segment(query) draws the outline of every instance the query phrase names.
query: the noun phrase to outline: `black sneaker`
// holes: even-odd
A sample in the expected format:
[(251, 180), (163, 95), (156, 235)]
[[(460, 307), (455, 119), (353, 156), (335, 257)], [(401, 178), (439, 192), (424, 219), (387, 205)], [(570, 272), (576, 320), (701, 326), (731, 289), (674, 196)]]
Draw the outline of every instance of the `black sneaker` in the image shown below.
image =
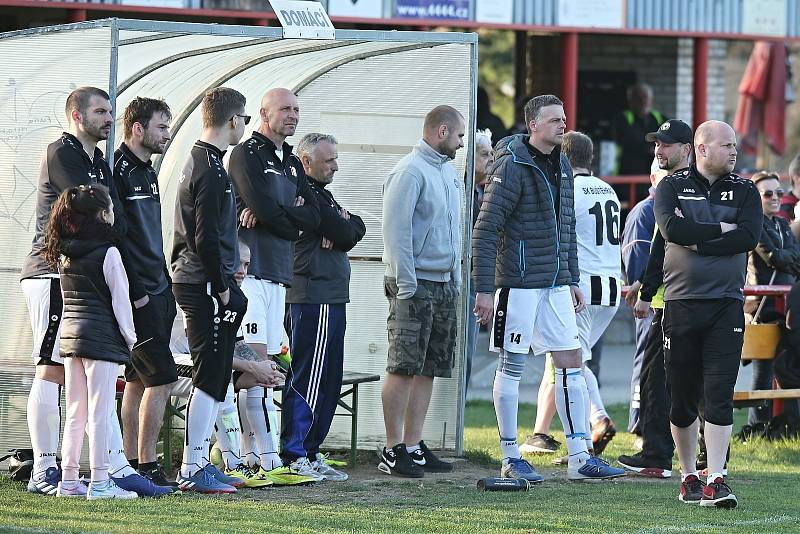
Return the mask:
[(422, 467), (424, 471), (434, 473), (445, 473), (453, 471), (453, 466), (451, 463), (442, 461), (425, 445), (424, 441), (420, 441), (419, 444), (420, 448), (410, 453), (410, 456), (413, 462), (418, 466)]
[(693, 504), (701, 503), (700, 502), (704, 495), (705, 485), (696, 475), (690, 475), (680, 484), (680, 492), (678, 498), (683, 502)]
[(404, 443), (400, 443), (389, 449), (383, 447), (380, 457), (380, 461), (378, 465), (378, 469), (386, 474), (410, 478), (420, 478), (424, 477), (424, 470), (413, 461), (407, 451)]
[(594, 451), (597, 456), (601, 455), (608, 444), (614, 437), (616, 433), (616, 428), (612, 420), (607, 416), (600, 419), (596, 424), (592, 426), (592, 438)]
[(718, 477), (713, 482), (706, 485), (702, 492), (702, 497), (699, 502), (701, 507), (714, 507), (731, 509), (736, 507), (738, 502), (736, 497), (722, 478)]
[(767, 426), (765, 423), (756, 423), (753, 425), (745, 424), (737, 434), (735, 434), (736, 439), (742, 442), (747, 442), (757, 437), (765, 438)]
[(528, 436), (523, 444), (521, 444), (519, 448), (521, 452), (528, 453), (552, 453), (557, 452), (561, 444), (551, 435), (540, 433), (535, 433), (535, 434)]
[(176, 481), (167, 478), (163, 469), (159, 464), (154, 468), (143, 470), (139, 470), (139, 473), (144, 477), (148, 479), (156, 485), (166, 487), (175, 488), (179, 487)]
[(640, 453), (630, 455), (623, 455), (619, 456), (618, 461), (622, 467), (628, 470), (647, 477), (658, 478), (670, 478), (672, 473), (672, 467), (671, 462), (660, 462), (646, 457)]

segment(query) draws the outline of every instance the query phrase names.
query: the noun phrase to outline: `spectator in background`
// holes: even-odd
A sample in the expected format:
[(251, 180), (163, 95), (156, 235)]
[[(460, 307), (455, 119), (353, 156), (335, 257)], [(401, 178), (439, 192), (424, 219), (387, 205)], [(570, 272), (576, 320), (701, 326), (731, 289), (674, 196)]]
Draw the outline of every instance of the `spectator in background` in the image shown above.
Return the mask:
[[(788, 221), (778, 215), (782, 206), (783, 191), (778, 174), (763, 171), (755, 174), (751, 178), (759, 192), (763, 211), (763, 220), (761, 236), (757, 246), (748, 256), (747, 285), (790, 285), (794, 284), (800, 271), (800, 246), (792, 233)], [(751, 296), (747, 298), (743, 309), (753, 323), (783, 323), (786, 315), (776, 305), (776, 297), (759, 297)], [(755, 435), (763, 434), (769, 421), (771, 412), (771, 403), (767, 402), (749, 409), (748, 422), (738, 434), (739, 439), (744, 441)], [(773, 360), (753, 360), (752, 390), (764, 390), (771, 389), (774, 375), (773, 368)]]
[(795, 209), (796, 205), (800, 199), (800, 153), (791, 162), (787, 171), (789, 178), (790, 191), (783, 196), (780, 200), (780, 209), (775, 215), (782, 217), (794, 223), (796, 216)]
[(491, 112), (491, 107), (488, 93), (485, 88), (479, 86), (477, 92), (476, 126), (478, 130), (488, 130), (495, 133), (500, 140), (505, 136), (507, 130), (501, 119), (496, 115)]
[(627, 89), (628, 108), (619, 113), (614, 119), (612, 126), (614, 140), (617, 145), (617, 164), (616, 173), (622, 175), (642, 175), (650, 172), (650, 165), (654, 155), (654, 148), (652, 142), (645, 141), (645, 135), (650, 132), (654, 132), (665, 120), (664, 116), (658, 111), (652, 108), (653, 92), (649, 85), (642, 83), (638, 83)]
[[(488, 169), (493, 161), (492, 140), (492, 132), (486, 129), (476, 131), (475, 144), (475, 174), (472, 201), (472, 223), (475, 227), (483, 198)], [(476, 348), (477, 335), (479, 328), (479, 323), (473, 319), (468, 326), (467, 333), (466, 386), (468, 388), (471, 376), (472, 361)], [(471, 280), (469, 282), (468, 297), (470, 310), (474, 309), (476, 295), (472, 288)]]

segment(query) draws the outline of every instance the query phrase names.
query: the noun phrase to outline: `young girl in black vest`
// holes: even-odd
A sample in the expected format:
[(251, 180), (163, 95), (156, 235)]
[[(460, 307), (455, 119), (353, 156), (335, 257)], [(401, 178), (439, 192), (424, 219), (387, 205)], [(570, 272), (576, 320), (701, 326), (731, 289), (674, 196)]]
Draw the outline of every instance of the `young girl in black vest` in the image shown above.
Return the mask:
[[(63, 301), (60, 352), (65, 361), (66, 420), (62, 448), (62, 478), (57, 495), (92, 499), (115, 498), (137, 498), (137, 493), (120, 489), (109, 477), (109, 453), (108, 432), (119, 365), (128, 361), (136, 338), (129, 296), (128, 281), (112, 228), (114, 218), (112, 202), (107, 188), (101, 185), (86, 185), (68, 189), (60, 195), (53, 207), (47, 229), (45, 257), (52, 267), (59, 269)], [(84, 430), (89, 434), (91, 480), (88, 489), (79, 481), (79, 466)]]

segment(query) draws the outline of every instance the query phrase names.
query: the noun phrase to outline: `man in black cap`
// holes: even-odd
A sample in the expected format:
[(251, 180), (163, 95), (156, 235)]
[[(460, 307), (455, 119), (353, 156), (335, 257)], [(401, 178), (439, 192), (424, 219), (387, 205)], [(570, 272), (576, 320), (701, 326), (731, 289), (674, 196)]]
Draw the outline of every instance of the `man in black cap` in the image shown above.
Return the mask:
[[(659, 478), (671, 477), (674, 447), (669, 424), (669, 399), (664, 368), (664, 357), (661, 322), (663, 315), (663, 275), (664, 241), (660, 233), (656, 231), (645, 269), (641, 269), (641, 273), (637, 281), (631, 284), (626, 300), (633, 309), (636, 320), (644, 320), (650, 315), (649, 327), (638, 360), (633, 363), (641, 368), (638, 378), (640, 398), (639, 428), (642, 439), (642, 451), (632, 455), (621, 455), (618, 460), (622, 466), (641, 475)], [(692, 129), (685, 123), (679, 120), (666, 121), (657, 131), (644, 136), (648, 141), (655, 143), (655, 157), (661, 176), (654, 172), (651, 177), (655, 186), (662, 177), (688, 167), (690, 154), (692, 150)], [(654, 313), (650, 316), (651, 307)]]

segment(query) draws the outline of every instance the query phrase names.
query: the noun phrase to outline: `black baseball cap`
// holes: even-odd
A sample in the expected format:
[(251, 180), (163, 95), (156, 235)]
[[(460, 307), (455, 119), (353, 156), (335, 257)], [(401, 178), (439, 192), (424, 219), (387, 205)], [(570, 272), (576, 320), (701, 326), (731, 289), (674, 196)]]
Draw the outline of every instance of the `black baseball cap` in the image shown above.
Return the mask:
[(684, 143), (693, 144), (693, 132), (690, 126), (681, 120), (672, 119), (665, 122), (659, 127), (658, 131), (646, 134), (645, 139), (648, 142), (654, 142), (657, 140), (670, 144), (679, 143)]

